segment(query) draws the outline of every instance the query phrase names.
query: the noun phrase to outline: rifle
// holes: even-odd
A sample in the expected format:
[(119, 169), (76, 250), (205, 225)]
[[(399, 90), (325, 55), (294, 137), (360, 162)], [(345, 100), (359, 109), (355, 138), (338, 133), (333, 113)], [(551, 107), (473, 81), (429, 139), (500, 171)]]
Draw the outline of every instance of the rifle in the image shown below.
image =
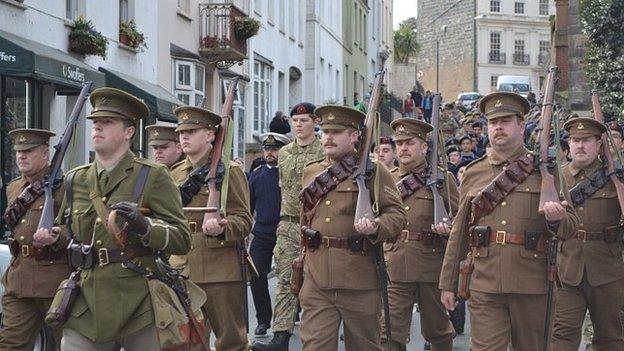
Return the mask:
[[(376, 74), (366, 115), (363, 134), (358, 148), (357, 163), (357, 167), (352, 176), (352, 178), (358, 187), (358, 195), (354, 219), (354, 223), (363, 218), (374, 219), (378, 213), (377, 196), (375, 192), (375, 203), (371, 205), (370, 198), (370, 190), (366, 187), (365, 180), (366, 175), (371, 173), (373, 169), (373, 165), (370, 159), (370, 153), (374, 130), (377, 128), (377, 111), (380, 103), (382, 92), (382, 83), (386, 72), (383, 69)], [(384, 310), (384, 321), (387, 340), (391, 341), (391, 329), (387, 285), (387, 270), (382, 244), (377, 244), (373, 250), (373, 257), (379, 279)], [(376, 181), (374, 186), (377, 187)]]
[[(624, 209), (624, 185), (618, 177), (618, 171), (615, 166), (614, 158), (609, 146), (607, 138), (607, 133), (603, 133), (601, 138), (602, 142), (602, 154), (603, 158), (606, 162), (606, 172), (613, 183), (615, 187), (620, 208), (620, 209)], [(591, 94), (592, 98), (592, 104), (595, 118), (599, 123), (604, 123), (604, 118), (599, 98), (598, 92), (594, 89)]]
[(89, 81), (84, 83), (77, 100), (74, 106), (64, 131), (57, 144), (54, 146), (55, 152), (51, 161), (50, 172), (46, 177), (43, 186), (45, 199), (38, 227), (50, 230), (54, 223), (54, 202), (53, 191), (56, 185), (61, 182), (62, 174), (62, 164), (64, 157), (74, 133), (82, 110), (91, 90), (93, 82)]
[(435, 93), (433, 99), (433, 108), (431, 120), (433, 128), (431, 142), (432, 147), (429, 153), (428, 161), (430, 168), (430, 172), (427, 181), (427, 185), (432, 191), (434, 203), (434, 223), (437, 224), (449, 220), (449, 216), (444, 205), (443, 199), (438, 190), (438, 185), (443, 183), (445, 180), (444, 173), (439, 172), (438, 165), (439, 141), (439, 127), (440, 105), (440, 93)]
[[(546, 80), (540, 125), (538, 126), (539, 156), (538, 163), (541, 179), (541, 187), (538, 211), (543, 214), (543, 205), (549, 201), (558, 202), (560, 198), (554, 183), (554, 176), (548, 172), (549, 154), (550, 136), (553, 113), (553, 106), (555, 86), (558, 70), (557, 66), (553, 66), (549, 70)], [(557, 252), (558, 238), (556, 234), (560, 222), (551, 223), (547, 221), (547, 228), (551, 235), (548, 244), (547, 260), (548, 270), (547, 279), (548, 283), (547, 296), (547, 302), (545, 320), (545, 328), (543, 338), (544, 350), (548, 350), (549, 346), (550, 328), (550, 324), (552, 313), (554, 287), (557, 274)], [(557, 134), (554, 138), (558, 138)]]

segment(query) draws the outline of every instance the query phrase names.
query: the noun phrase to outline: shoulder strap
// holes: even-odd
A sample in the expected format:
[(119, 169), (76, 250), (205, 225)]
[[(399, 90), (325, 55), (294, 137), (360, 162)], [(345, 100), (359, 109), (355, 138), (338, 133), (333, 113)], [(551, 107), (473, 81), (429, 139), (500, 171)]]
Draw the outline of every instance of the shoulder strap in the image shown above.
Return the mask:
[(146, 183), (148, 175), (149, 175), (150, 167), (145, 165), (142, 165), (139, 171), (138, 177), (135, 184), (133, 191), (133, 202), (137, 203), (138, 206), (138, 201), (142, 193)]
[(573, 206), (577, 207), (583, 203), (595, 193), (602, 188), (608, 183), (609, 179), (606, 174), (604, 168), (600, 168), (600, 169), (592, 174), (582, 181), (578, 183), (573, 187), (569, 191)]
[(71, 227), (72, 222), (73, 204), (73, 180), (76, 172), (70, 172), (66, 177), (65, 195), (67, 203), (67, 208), (65, 216), (66, 220), (65, 221), (69, 239), (70, 242), (74, 239), (74, 235), (73, 231)]
[(476, 223), (476, 221), (492, 212), (504, 199), (508, 195), (520, 184), (525, 181), (534, 169), (534, 158), (532, 154), (528, 154), (524, 157), (512, 162), (484, 188), (472, 200), (472, 223)]

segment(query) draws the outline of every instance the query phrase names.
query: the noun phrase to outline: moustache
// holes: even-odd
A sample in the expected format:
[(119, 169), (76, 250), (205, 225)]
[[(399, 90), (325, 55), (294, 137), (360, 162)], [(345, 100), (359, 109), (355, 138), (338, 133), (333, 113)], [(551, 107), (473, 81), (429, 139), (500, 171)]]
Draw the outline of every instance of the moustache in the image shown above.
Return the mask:
[(325, 142), (324, 146), (331, 146), (335, 147), (338, 146), (334, 143), (328, 143), (330, 142), (326, 143)]

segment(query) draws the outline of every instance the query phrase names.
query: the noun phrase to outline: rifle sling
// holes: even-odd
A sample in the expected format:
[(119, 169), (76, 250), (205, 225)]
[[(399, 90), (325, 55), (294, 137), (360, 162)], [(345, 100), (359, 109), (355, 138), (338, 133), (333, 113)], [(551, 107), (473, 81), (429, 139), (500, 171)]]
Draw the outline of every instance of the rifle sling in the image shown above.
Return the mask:
[(594, 194), (605, 186), (609, 181), (609, 177), (607, 176), (604, 168), (601, 168), (595, 172), (578, 183), (573, 187), (569, 191), (573, 206), (576, 207), (583, 203)]
[(30, 184), (21, 192), (19, 196), (12, 201), (7, 207), (3, 216), (3, 217), (11, 229), (18, 225), (20, 219), (25, 215), (36, 200), (44, 194), (43, 180), (37, 180)]
[(527, 179), (534, 169), (534, 157), (531, 153), (517, 160), (512, 162), (472, 199), (472, 222), (475, 223), (479, 219), (491, 213), (516, 187)]

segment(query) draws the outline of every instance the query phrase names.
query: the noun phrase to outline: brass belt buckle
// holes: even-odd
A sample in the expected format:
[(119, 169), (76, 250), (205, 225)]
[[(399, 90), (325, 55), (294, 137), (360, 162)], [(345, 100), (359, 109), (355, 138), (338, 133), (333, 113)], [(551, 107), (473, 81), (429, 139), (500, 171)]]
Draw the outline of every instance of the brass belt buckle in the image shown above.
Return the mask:
[(99, 266), (102, 267), (109, 264), (109, 260), (108, 249), (106, 248), (100, 248), (98, 251), (98, 256)]
[(29, 245), (22, 245), (21, 248), (21, 252), (22, 256), (26, 257), (30, 256), (30, 249)]
[(409, 242), (409, 231), (407, 230), (402, 230), (400, 234), (404, 236), (403, 240), (405, 243)]
[(498, 244), (502, 245), (506, 245), (506, 231), (497, 231), (496, 234), (495, 242)]
[(322, 241), (324, 245), (326, 248), (330, 248), (330, 238), (328, 237), (322, 237)]
[(189, 228), (191, 233), (195, 233), (197, 230), (197, 223), (195, 222), (189, 222)]
[(587, 231), (585, 230), (577, 230), (577, 238), (582, 241), (585, 242), (587, 241)]

